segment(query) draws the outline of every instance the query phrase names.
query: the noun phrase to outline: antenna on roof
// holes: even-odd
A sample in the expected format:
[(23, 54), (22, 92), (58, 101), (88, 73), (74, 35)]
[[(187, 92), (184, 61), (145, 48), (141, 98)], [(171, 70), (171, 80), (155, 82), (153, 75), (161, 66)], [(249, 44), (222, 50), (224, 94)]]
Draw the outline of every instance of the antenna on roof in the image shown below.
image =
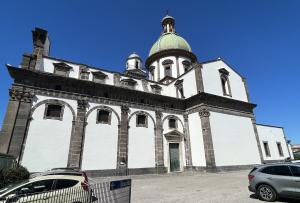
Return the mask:
[(170, 14), (169, 13), (169, 9), (166, 10), (166, 15)]

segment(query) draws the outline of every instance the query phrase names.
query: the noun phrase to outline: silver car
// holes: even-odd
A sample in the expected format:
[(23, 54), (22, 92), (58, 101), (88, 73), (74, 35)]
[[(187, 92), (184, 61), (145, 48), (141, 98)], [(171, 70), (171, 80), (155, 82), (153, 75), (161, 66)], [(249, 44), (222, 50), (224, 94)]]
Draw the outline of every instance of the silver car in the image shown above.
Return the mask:
[(249, 184), (248, 189), (252, 192), (256, 193), (259, 199), (270, 202), (275, 201), (278, 197), (293, 198), (300, 198), (300, 164), (294, 163), (278, 163), (274, 164), (267, 164), (258, 166), (253, 168), (250, 172), (248, 176)]

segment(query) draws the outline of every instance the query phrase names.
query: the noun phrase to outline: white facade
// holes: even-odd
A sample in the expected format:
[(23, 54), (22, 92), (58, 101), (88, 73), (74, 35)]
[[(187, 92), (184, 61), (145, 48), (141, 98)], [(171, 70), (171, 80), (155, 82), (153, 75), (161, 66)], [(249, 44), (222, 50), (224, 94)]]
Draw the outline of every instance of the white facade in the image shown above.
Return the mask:
[(235, 116), (212, 112), (210, 117), (213, 142), (215, 155), (216, 164), (217, 166), (240, 165), (260, 164), (259, 150), (255, 139), (255, 135), (252, 123), (250, 118)]
[[(279, 127), (268, 126), (264, 125), (259, 125), (258, 123), (257, 128), (260, 139), (260, 143), (262, 147), (263, 156), (264, 160), (268, 161), (271, 160), (283, 160), (289, 157), (294, 158), (292, 157), (291, 156), (291, 151), (289, 151), (286, 141), (284, 133), (283, 128)], [(280, 152), (277, 145), (280, 145), (282, 149), (282, 154), (280, 154)], [(270, 152), (268, 154), (267, 150), (268, 151)], [(270, 149), (265, 149), (268, 148)]]

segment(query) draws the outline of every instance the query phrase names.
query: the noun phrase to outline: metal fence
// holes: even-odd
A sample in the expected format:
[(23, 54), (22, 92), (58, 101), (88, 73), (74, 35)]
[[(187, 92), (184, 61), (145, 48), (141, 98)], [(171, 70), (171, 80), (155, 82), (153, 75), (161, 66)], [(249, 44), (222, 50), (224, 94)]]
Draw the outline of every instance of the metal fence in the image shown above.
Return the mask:
[(32, 193), (24, 191), (20, 191), (18, 195), (11, 195), (0, 201), (0, 203), (23, 203), (27, 202), (42, 203), (100, 203), (130, 203), (131, 199), (131, 179), (127, 179), (125, 180), (120, 180), (100, 183), (89, 185), (89, 187), (84, 189), (80, 186), (65, 189), (57, 190), (47, 191), (36, 193)]

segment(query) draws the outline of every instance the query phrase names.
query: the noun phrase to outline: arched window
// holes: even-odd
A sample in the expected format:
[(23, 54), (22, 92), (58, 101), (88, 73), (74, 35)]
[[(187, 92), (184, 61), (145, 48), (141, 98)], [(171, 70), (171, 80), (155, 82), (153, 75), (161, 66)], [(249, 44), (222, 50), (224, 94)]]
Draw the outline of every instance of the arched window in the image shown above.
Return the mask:
[(221, 83), (222, 87), (223, 95), (226, 96), (232, 96), (231, 94), (231, 90), (229, 80), (229, 72), (225, 69), (224, 68), (219, 70), (220, 74)]
[(135, 61), (135, 68), (138, 69), (139, 67), (139, 62), (137, 61)]

